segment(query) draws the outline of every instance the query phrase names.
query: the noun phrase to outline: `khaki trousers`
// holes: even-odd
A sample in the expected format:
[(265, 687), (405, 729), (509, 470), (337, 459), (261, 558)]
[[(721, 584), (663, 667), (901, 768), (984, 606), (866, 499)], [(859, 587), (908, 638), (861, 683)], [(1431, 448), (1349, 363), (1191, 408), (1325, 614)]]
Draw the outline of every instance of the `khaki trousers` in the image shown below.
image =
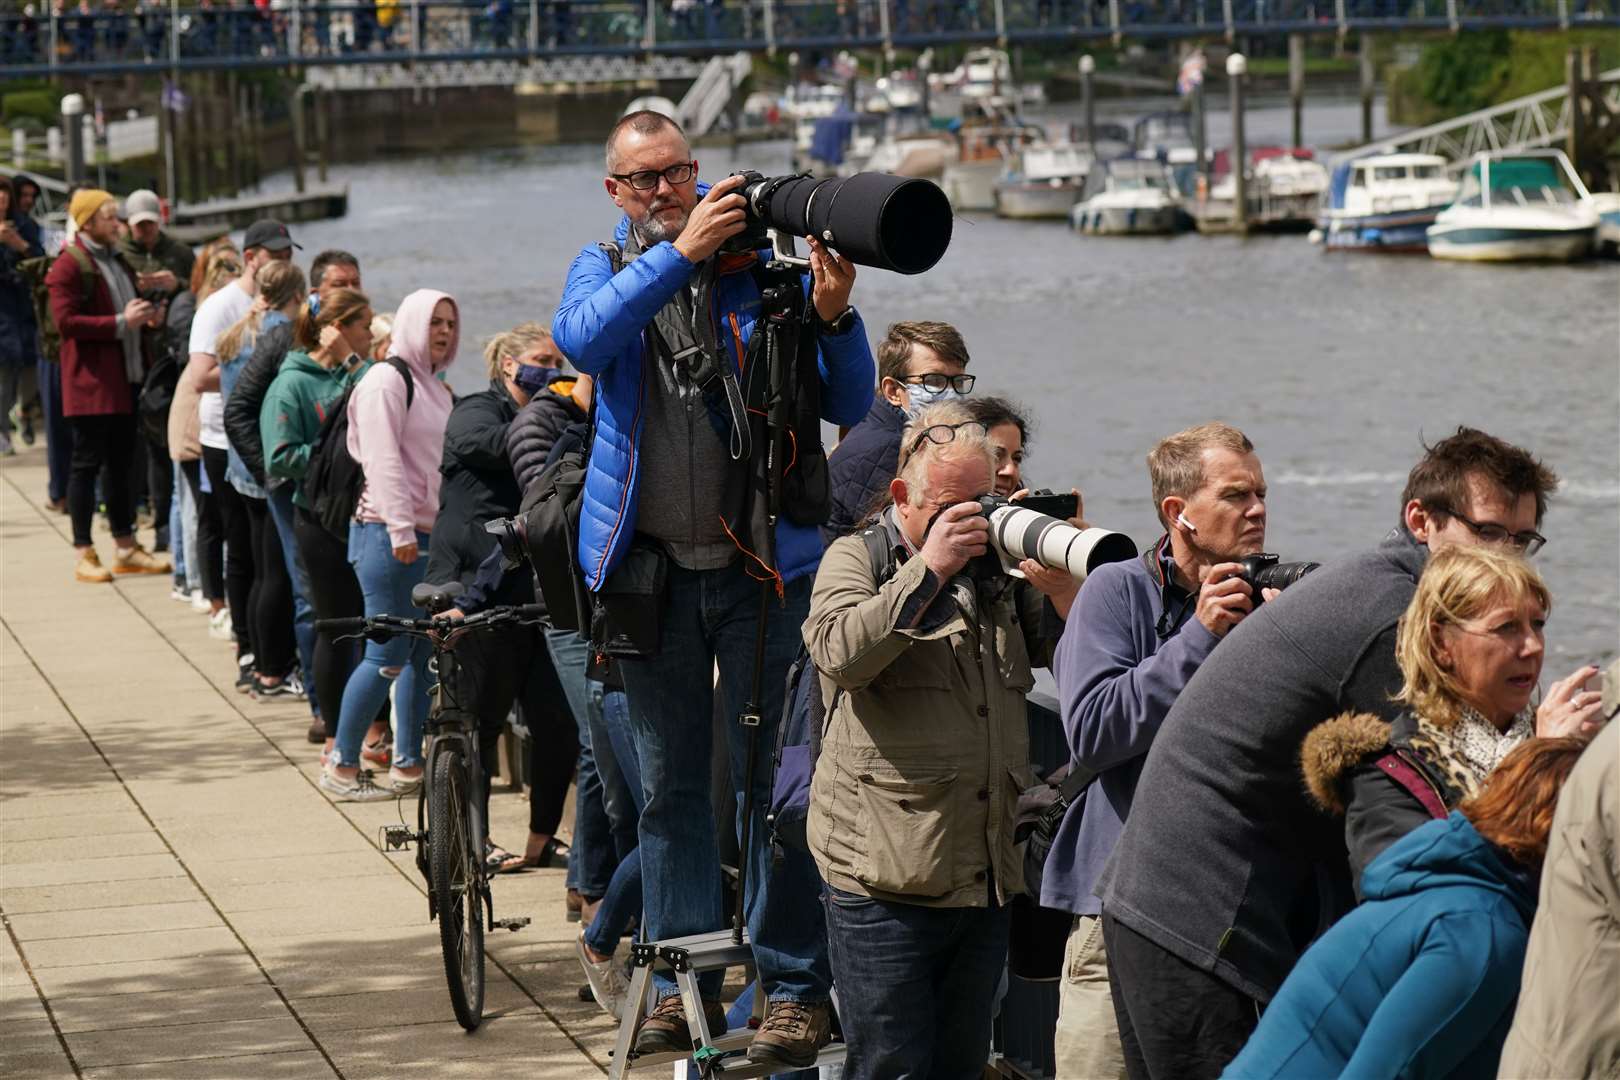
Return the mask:
[(1100, 916), (1077, 915), (1066, 943), (1059, 999), (1059, 1013), (1055, 1036), (1056, 1080), (1125, 1080), (1126, 1072), (1109, 982)]

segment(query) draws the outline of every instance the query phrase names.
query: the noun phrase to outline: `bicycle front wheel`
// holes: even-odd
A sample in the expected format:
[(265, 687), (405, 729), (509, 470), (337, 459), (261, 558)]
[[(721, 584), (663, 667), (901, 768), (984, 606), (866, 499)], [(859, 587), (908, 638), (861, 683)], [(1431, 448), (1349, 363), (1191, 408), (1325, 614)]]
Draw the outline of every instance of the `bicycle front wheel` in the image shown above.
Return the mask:
[(429, 838), (431, 875), (449, 991), (457, 1021), (468, 1031), (476, 1029), (481, 1021), (484, 987), (484, 910), (479, 888), (478, 862), (482, 857), (482, 839), (473, 837), (467, 810), (472, 781), (460, 749), (446, 746), (435, 755), (429, 809)]

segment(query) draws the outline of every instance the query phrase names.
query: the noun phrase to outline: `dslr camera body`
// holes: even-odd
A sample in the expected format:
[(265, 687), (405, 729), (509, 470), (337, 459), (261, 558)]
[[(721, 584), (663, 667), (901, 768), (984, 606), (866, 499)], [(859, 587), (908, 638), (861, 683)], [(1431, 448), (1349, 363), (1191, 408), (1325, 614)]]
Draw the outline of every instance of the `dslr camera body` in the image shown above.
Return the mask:
[(1235, 560), (1242, 566), (1241, 577), (1251, 588), (1254, 608), (1259, 606), (1265, 601), (1261, 590), (1267, 588), (1281, 590), (1295, 583), (1322, 564), (1315, 562), (1282, 562), (1279, 555), (1271, 553), (1258, 553)]

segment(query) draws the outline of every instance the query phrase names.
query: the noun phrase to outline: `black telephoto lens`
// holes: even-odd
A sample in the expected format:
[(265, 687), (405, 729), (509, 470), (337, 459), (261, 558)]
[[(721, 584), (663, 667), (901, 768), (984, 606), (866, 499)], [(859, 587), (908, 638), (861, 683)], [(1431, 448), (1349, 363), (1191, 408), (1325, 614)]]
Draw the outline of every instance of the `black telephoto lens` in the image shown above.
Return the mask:
[(764, 225), (795, 236), (813, 236), (855, 263), (905, 274), (919, 274), (933, 267), (948, 249), (952, 228), (951, 204), (938, 186), (925, 180), (868, 171), (843, 178), (782, 177), (753, 179), (742, 188), (750, 216)]

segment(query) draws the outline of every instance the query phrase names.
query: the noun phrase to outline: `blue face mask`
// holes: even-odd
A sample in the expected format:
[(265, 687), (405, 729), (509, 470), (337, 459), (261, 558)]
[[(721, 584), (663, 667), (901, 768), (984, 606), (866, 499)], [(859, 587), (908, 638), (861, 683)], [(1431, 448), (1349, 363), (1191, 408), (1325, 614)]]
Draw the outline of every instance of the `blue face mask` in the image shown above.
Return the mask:
[(908, 395), (908, 403), (904, 410), (909, 419), (914, 419), (927, 407), (944, 402), (956, 400), (962, 397), (956, 390), (948, 385), (937, 391), (931, 390), (919, 384), (909, 383), (905, 384)]
[(528, 394), (532, 395), (544, 389), (557, 369), (553, 368), (526, 364), (519, 364), (512, 376), (514, 383)]

